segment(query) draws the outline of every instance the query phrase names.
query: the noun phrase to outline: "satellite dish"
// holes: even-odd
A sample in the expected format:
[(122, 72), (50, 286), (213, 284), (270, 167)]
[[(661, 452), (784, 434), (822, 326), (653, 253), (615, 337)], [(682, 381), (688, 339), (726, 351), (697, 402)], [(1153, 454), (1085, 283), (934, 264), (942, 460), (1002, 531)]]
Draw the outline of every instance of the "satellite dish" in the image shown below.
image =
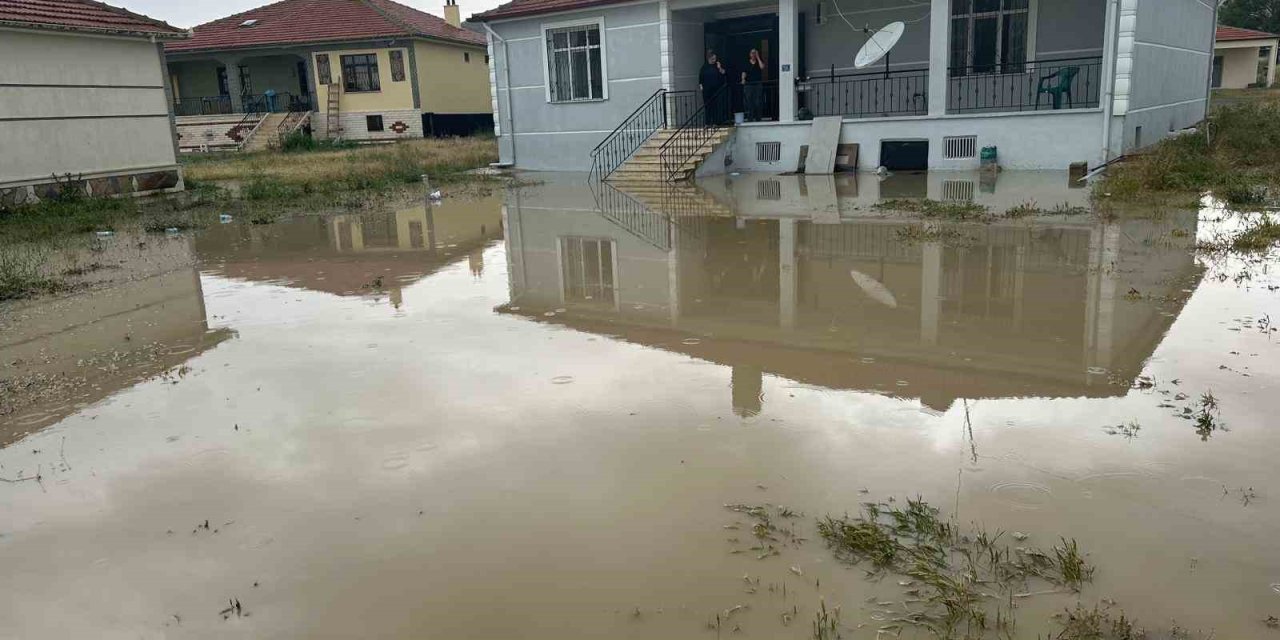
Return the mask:
[(875, 301), (888, 307), (896, 309), (898, 305), (895, 297), (889, 289), (883, 284), (871, 276), (856, 270), (851, 270), (850, 274), (855, 283), (861, 288), (866, 295)]
[(856, 55), (854, 64), (856, 69), (863, 69), (877, 62), (887, 55), (894, 46), (898, 43), (907, 28), (904, 22), (899, 21), (889, 24), (873, 34)]

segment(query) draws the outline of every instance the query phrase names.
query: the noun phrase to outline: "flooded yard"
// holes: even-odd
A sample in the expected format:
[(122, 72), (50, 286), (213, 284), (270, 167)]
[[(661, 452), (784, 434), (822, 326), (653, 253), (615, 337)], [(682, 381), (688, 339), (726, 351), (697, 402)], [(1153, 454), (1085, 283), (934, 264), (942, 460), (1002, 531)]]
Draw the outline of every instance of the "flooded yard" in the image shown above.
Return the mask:
[[(116, 286), (0, 307), (0, 563), (8, 585), (0, 599), (0, 638), (810, 638), (1055, 637), (1076, 605), (1148, 630), (1153, 638), (1280, 638), (1280, 431), (1272, 430), (1280, 407), (1280, 295), (1271, 255), (1206, 254), (1196, 248), (1248, 220), (1214, 206), (1141, 215), (1089, 212), (1090, 197), (1064, 174), (1008, 173), (995, 177), (941, 174), (841, 177), (735, 176), (681, 189), (591, 189), (571, 175), (477, 199), (450, 198), (255, 225), (237, 220), (198, 232), (112, 236), (99, 254), (136, 272)], [(882, 513), (930, 513), (950, 531), (933, 572), (963, 581), (975, 599), (957, 606), (925, 571), (878, 559), (818, 526), (828, 516), (854, 526), (866, 502)], [(885, 209), (884, 202), (919, 199), (980, 204), (990, 215), (920, 218)], [(885, 543), (901, 557), (918, 552), (919, 530), (914, 539)], [(1060, 559), (1076, 545), (1089, 572)], [(1015, 560), (974, 561), (974, 547)]]

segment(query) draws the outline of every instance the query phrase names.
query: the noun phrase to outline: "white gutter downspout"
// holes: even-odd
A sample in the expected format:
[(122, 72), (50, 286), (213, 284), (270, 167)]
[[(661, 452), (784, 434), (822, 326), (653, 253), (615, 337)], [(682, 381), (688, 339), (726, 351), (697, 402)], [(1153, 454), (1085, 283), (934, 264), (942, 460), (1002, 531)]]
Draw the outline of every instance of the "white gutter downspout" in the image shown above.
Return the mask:
[(1106, 79), (1104, 99), (1104, 117), (1102, 139), (1102, 154), (1100, 167), (1106, 165), (1111, 159), (1111, 136), (1115, 97), (1114, 99), (1118, 53), (1118, 42), (1119, 0), (1109, 0), (1106, 13), (1105, 40), (1108, 46), (1104, 47), (1110, 51), (1104, 63), (1104, 70)]
[[(1223, 0), (1214, 0), (1213, 7), (1213, 14), (1214, 18), (1213, 22), (1214, 28), (1213, 35), (1211, 39), (1210, 56), (1210, 63), (1208, 71), (1208, 76), (1206, 81), (1205, 117), (1207, 121), (1210, 110), (1212, 97), (1213, 69), (1213, 60), (1216, 50), (1216, 32), (1219, 13)], [(1206, 135), (1208, 135), (1208, 128), (1206, 125)], [(1275, 55), (1274, 49), (1271, 55)]]
[(514, 112), (512, 107), (510, 73), (509, 54), (508, 43), (492, 29), (488, 22), (483, 22), (484, 27), (491, 38), (501, 43), (504, 79), (506, 90), (507, 135), (510, 136), (511, 158), (511, 164), (515, 166), (517, 156), (514, 120)]

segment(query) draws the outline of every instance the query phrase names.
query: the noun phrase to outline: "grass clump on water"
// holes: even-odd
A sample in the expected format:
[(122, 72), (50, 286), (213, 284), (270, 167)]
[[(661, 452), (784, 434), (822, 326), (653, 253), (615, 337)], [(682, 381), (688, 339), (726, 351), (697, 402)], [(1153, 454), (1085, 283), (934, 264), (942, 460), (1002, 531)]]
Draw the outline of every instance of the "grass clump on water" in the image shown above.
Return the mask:
[[(911, 578), (901, 583), (916, 607), (890, 610), (892, 626), (925, 628), (939, 638), (982, 638), (992, 634), (1011, 636), (1016, 628), (1016, 600), (1041, 593), (1077, 591), (1093, 579), (1094, 567), (1088, 563), (1074, 540), (1062, 539), (1060, 544), (1046, 551), (1028, 547), (1011, 548), (1001, 542), (1004, 534), (981, 531), (967, 534), (941, 518), (939, 510), (920, 499), (906, 501), (905, 507), (893, 502), (864, 504), (859, 516), (827, 517), (818, 520), (818, 532), (839, 559), (850, 564), (870, 563), (869, 575), (878, 576), (890, 573)], [(1035, 590), (1039, 586), (1050, 590)]]
[(44, 271), (48, 252), (39, 247), (23, 244), (0, 245), (0, 301), (20, 299), (61, 291), (68, 286), (61, 280), (50, 276)]
[(989, 211), (986, 207), (970, 202), (956, 202), (925, 199), (890, 199), (876, 204), (875, 208), (880, 210), (907, 213), (917, 215), (926, 218), (937, 218), (955, 220), (967, 220), (983, 218), (988, 215)]
[(1147, 201), (1156, 196), (1183, 198), (1187, 194), (1211, 193), (1236, 208), (1263, 205), (1280, 185), (1280, 127), (1274, 126), (1280, 119), (1280, 104), (1265, 102), (1228, 106), (1215, 110), (1203, 125), (1208, 128), (1209, 136), (1203, 131), (1167, 138), (1138, 156), (1110, 168), (1106, 179), (1097, 183), (1096, 194), (1124, 201)]

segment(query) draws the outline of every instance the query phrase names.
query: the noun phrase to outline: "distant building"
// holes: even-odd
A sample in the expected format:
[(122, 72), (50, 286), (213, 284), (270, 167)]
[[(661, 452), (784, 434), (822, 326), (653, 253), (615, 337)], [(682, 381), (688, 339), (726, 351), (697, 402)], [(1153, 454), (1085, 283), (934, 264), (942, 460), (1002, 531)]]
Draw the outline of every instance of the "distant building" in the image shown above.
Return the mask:
[(1258, 86), (1269, 87), (1276, 83), (1277, 57), (1280, 53), (1280, 35), (1253, 30), (1226, 26), (1218, 26), (1213, 63), (1212, 84), (1214, 88), (1240, 89)]
[(177, 160), (161, 42), (182, 40), (187, 33), (157, 20), (89, 0), (0, 0), (0, 208), (42, 199), (69, 189), (100, 196), (182, 189), (183, 182)]
[(167, 45), (168, 70), (175, 89), (175, 106), (183, 150), (263, 148), (289, 132), (307, 127), (317, 136), (369, 141), (470, 133), (492, 127), (485, 37), (463, 27), (455, 0), (446, 0), (443, 19), (388, 0), (285, 0), (195, 27), (192, 39)]

